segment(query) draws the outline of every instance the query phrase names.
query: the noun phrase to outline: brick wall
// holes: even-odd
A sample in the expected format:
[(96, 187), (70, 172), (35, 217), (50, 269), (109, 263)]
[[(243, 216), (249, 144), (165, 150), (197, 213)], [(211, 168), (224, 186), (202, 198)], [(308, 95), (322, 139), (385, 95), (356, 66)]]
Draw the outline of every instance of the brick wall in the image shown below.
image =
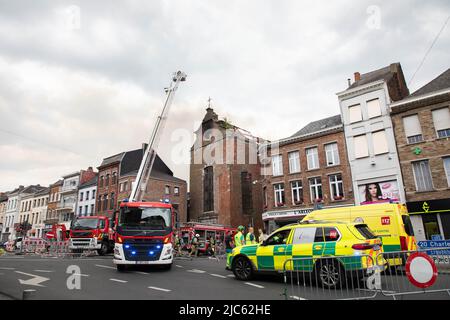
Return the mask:
[[(405, 186), (406, 197), (408, 202), (417, 201), (421, 201), (437, 199), (450, 198), (450, 189), (447, 180), (442, 158), (445, 156), (450, 156), (450, 139), (446, 138), (438, 139), (434, 125), (431, 110), (449, 106), (449, 101), (440, 103), (430, 105), (420, 106), (413, 109), (392, 115), (392, 119), (404, 184)], [(433, 182), (434, 191), (426, 192), (417, 192), (414, 178), (412, 162), (421, 160), (429, 160), (429, 164)], [(418, 115), (423, 137), (423, 141), (418, 143), (408, 144), (404, 129), (403, 121), (403, 117), (414, 114)], [(421, 153), (416, 155), (414, 151), (417, 148), (421, 148)]]
[[(99, 172), (98, 176), (97, 191), (97, 195), (96, 214), (104, 216), (112, 216), (113, 212), (117, 209), (118, 190), (119, 178), (119, 161), (108, 165), (104, 167), (98, 167)], [(104, 208), (104, 202), (103, 198), (106, 194), (108, 196), (107, 209)], [(111, 194), (114, 193), (115, 200), (111, 209)], [(108, 185), (105, 185), (105, 178), (108, 173), (109, 175), (109, 181)], [(112, 177), (114, 172), (116, 175), (116, 180), (113, 184)], [(99, 201), (100, 197), (102, 197), (101, 204)]]
[[(276, 177), (269, 175), (264, 181), (264, 186), (267, 191), (267, 210), (285, 209), (302, 209), (311, 208), (314, 204), (311, 200), (309, 184), (308, 178), (321, 177), (322, 185), (323, 200), (322, 204), (325, 206), (344, 205), (349, 205), (354, 203), (354, 194), (352, 188), (352, 182), (351, 173), (346, 150), (344, 133), (341, 131), (301, 141), (294, 142), (287, 145), (280, 146), (280, 151), (283, 161), (283, 175)], [(341, 200), (332, 200), (328, 175), (340, 173), (342, 177), (344, 193), (344, 198)], [(338, 145), (340, 164), (336, 166), (327, 167), (325, 152), (325, 144), (336, 142)], [(297, 205), (293, 204), (292, 194), (290, 182), (297, 180), (302, 181), (304, 203)], [(319, 169), (308, 170), (306, 153), (305, 149), (310, 147), (318, 147)], [(289, 168), (288, 153), (294, 151), (299, 151), (300, 157), (300, 173), (289, 174)], [(274, 183), (284, 183), (285, 197), (285, 205), (282, 207), (276, 207), (274, 197)]]

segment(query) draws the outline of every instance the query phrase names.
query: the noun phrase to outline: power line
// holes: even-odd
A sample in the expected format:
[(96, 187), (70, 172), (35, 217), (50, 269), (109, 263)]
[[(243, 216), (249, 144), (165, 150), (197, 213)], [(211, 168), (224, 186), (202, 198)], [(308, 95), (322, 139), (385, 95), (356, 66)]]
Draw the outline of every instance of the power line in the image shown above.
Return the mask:
[(437, 41), (441, 34), (445, 28), (447, 24), (450, 19), (450, 15), (449, 15), (446, 20), (439, 32), (433, 41), (431, 45), (425, 54), (423, 58), (418, 67), (411, 78), (408, 83), (408, 85), (409, 87), (411, 83), (414, 78), (422, 66), (431, 50)]

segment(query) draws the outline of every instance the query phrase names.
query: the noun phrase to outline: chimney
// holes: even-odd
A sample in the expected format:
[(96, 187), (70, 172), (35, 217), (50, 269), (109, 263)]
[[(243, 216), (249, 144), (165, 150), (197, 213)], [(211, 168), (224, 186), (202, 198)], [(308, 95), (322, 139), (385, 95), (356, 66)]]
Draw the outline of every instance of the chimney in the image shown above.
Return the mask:
[(348, 87), (352, 86), (351, 85), (351, 79), (349, 78), (347, 79), (348, 83)]
[(355, 72), (354, 74), (354, 78), (355, 82), (360, 80), (361, 78), (361, 76), (359, 72)]
[(92, 167), (88, 167), (87, 171), (93, 171), (93, 168)]

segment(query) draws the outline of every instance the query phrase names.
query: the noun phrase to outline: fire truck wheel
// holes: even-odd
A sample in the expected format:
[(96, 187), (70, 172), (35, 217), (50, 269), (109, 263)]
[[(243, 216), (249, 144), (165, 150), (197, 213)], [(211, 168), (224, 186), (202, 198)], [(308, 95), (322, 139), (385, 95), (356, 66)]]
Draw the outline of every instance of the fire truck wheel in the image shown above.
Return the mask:
[(106, 253), (107, 255), (108, 249), (108, 248), (107, 244), (103, 242), (101, 245), (101, 248), (97, 250), (98, 254), (101, 256), (105, 255)]
[(124, 272), (126, 269), (126, 265), (117, 264), (116, 267), (117, 267), (117, 271), (120, 272)]

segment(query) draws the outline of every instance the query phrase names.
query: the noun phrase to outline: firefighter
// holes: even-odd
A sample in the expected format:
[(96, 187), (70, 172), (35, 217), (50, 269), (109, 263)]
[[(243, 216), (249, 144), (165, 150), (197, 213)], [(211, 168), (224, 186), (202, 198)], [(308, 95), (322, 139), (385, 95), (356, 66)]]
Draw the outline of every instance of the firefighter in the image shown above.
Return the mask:
[(254, 236), (254, 231), (253, 227), (249, 227), (249, 229), (246, 235), (245, 244), (248, 245), (253, 244), (257, 244), (255, 234)]
[(225, 237), (225, 241), (226, 257), (226, 269), (229, 270), (230, 270), (230, 258), (234, 244), (233, 245), (232, 231), (228, 231)]
[(190, 256), (192, 260), (192, 255), (198, 256), (198, 247), (199, 239), (200, 235), (199, 234), (195, 234), (191, 241), (191, 251), (189, 255)]
[(175, 236), (175, 249), (176, 255), (181, 256), (181, 242), (179, 237), (177, 233)]
[(243, 233), (245, 229), (245, 227), (241, 225), (237, 228), (238, 231), (234, 237), (234, 241), (235, 247), (239, 247), (243, 245), (245, 245), (245, 241)]

